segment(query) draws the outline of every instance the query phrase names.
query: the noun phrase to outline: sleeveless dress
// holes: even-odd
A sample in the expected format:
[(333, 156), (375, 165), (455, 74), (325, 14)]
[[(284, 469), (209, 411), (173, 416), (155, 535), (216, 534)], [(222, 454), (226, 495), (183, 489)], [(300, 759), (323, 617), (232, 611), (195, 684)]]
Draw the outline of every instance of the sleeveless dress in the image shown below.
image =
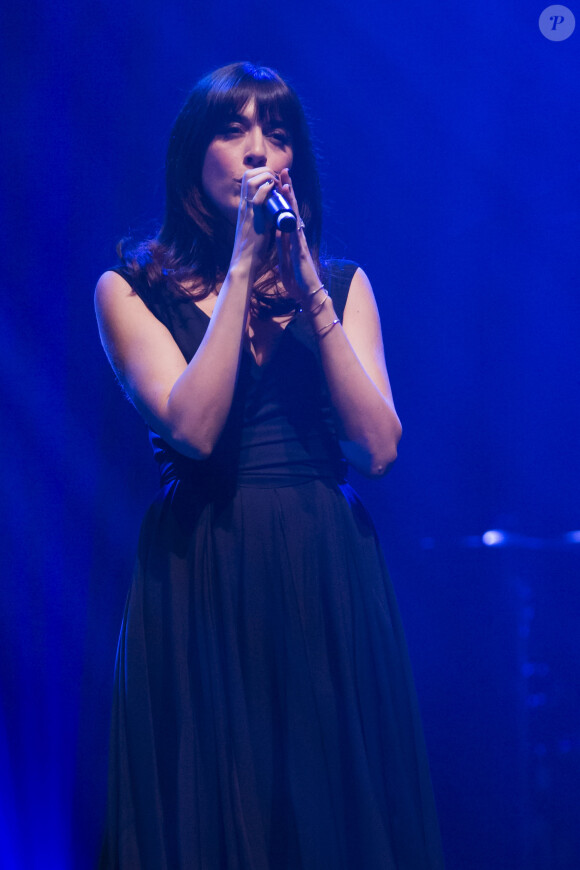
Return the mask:
[[(344, 481), (344, 467), (334, 430), (315, 338), (305, 317), (298, 314), (287, 326), (270, 361), (262, 367), (244, 350), (232, 409), (214, 454), (204, 462), (185, 458), (152, 433), (151, 438), (162, 486), (144, 520), (118, 647), (110, 761), (107, 823), (100, 867), (109, 870), (401, 870), (440, 870), (443, 866), (429, 772), (406, 647), (395, 600), (372, 522), (352, 489)], [(193, 301), (165, 301), (148, 306), (172, 333), (187, 360), (194, 356), (210, 319)], [(331, 260), (324, 278), (340, 318), (356, 264)]]

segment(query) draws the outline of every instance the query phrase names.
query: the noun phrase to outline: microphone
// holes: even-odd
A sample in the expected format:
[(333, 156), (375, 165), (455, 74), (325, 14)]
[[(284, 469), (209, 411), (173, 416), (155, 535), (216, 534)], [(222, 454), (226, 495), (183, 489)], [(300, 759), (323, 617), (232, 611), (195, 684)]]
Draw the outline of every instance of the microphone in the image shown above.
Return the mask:
[(297, 218), (286, 199), (282, 196), (278, 190), (273, 189), (268, 196), (264, 203), (264, 208), (274, 220), (277, 228), (281, 231), (287, 233), (295, 231), (297, 227)]

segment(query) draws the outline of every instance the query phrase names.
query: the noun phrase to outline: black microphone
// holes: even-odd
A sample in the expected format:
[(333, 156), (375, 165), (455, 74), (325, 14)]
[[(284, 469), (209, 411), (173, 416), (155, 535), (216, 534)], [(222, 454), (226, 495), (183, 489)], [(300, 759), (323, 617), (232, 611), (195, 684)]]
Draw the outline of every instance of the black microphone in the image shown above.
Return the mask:
[(278, 190), (273, 189), (268, 196), (264, 203), (264, 207), (269, 214), (273, 218), (277, 228), (281, 231), (287, 233), (295, 231), (297, 227), (297, 218), (286, 199), (282, 196)]

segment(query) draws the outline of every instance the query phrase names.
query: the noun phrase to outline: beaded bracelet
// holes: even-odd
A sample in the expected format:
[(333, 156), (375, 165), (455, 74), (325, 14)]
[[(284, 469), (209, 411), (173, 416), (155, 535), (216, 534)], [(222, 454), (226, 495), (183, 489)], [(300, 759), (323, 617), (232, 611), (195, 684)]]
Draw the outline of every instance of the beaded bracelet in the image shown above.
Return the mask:
[(320, 339), (326, 335), (332, 330), (334, 326), (340, 323), (340, 318), (335, 318), (331, 323), (327, 324), (317, 331), (315, 331), (316, 336)]

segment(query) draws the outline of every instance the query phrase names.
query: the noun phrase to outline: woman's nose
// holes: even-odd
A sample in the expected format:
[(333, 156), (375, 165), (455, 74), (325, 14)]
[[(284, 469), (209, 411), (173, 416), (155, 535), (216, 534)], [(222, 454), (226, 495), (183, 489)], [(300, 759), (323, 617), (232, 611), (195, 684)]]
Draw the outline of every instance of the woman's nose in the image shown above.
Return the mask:
[(246, 152), (244, 156), (244, 164), (249, 167), (255, 167), (264, 166), (267, 161), (267, 157), (265, 144), (265, 138), (260, 127), (256, 126), (248, 133), (246, 142), (247, 146)]

